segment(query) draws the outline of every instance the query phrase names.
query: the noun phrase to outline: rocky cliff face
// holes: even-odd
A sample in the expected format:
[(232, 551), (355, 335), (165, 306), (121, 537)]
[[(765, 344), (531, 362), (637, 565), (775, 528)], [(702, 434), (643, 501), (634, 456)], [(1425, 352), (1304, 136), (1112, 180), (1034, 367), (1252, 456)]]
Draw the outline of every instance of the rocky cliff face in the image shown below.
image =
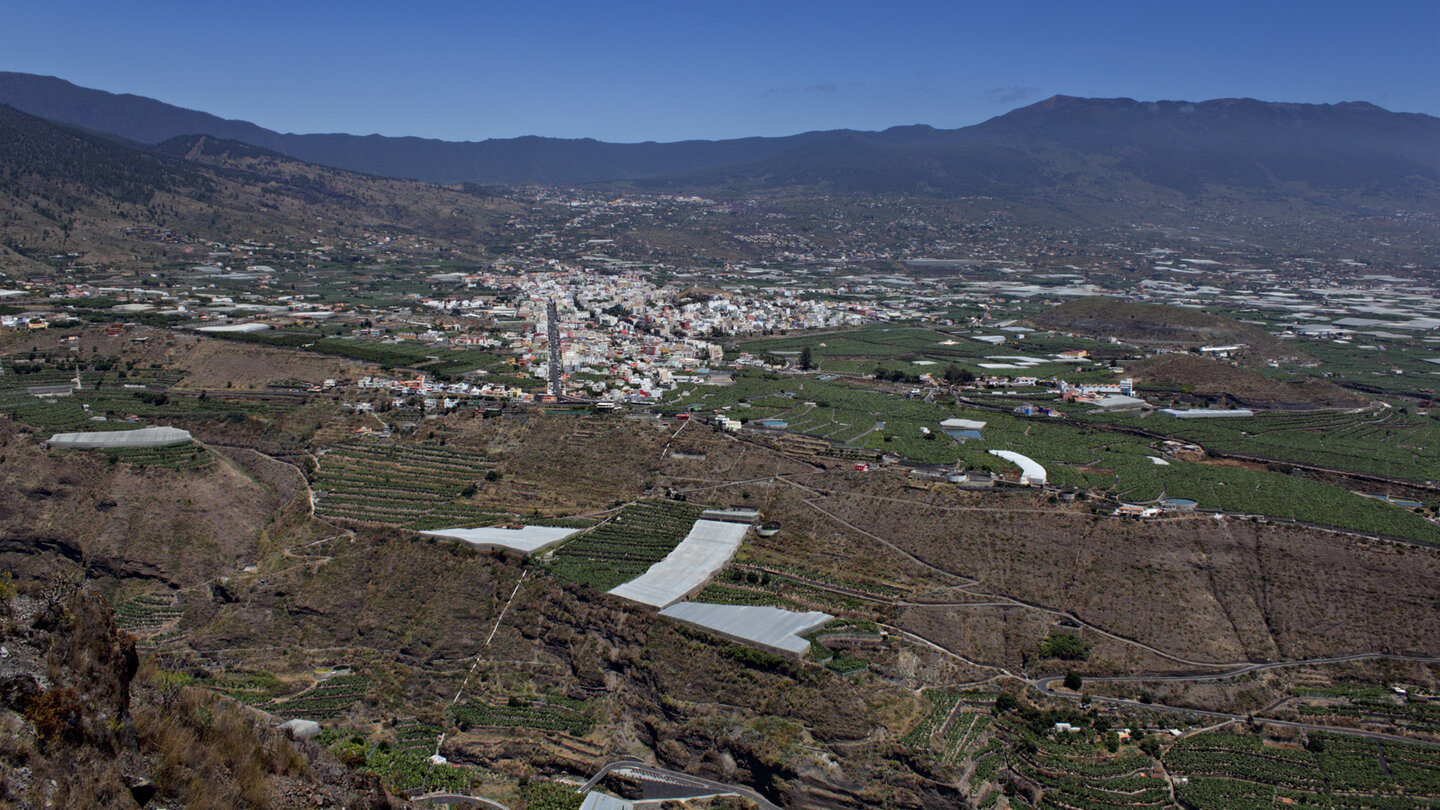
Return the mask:
[(84, 590), (79, 580), (60, 576), (17, 589), (8, 578), (0, 579), (0, 783), (0, 805), (27, 807), (90, 807), (139, 808), (159, 802), (168, 807), (393, 807), (376, 778), (347, 771), (317, 747), (288, 739), (261, 714), (203, 690), (188, 687), (186, 674), (140, 666), (133, 638), (116, 627), (111, 609), (102, 597)]

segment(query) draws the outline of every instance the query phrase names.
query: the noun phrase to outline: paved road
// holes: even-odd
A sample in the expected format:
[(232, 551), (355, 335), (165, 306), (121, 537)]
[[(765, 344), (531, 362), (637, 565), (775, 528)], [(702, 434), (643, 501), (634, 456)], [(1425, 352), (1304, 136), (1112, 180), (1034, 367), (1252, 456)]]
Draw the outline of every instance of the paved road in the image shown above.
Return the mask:
[(487, 808), (491, 810), (511, 810), (507, 806), (486, 798), (455, 793), (443, 792), (436, 792), (411, 797), (410, 801), (422, 804), (441, 805), (455, 805), (466, 807)]
[(754, 802), (763, 810), (782, 810), (754, 790), (673, 771), (632, 759), (621, 759), (605, 764), (578, 792), (588, 792), (606, 776), (617, 770), (633, 771), (646, 778), (682, 789), (693, 789), (692, 797), (729, 794), (736, 795)]

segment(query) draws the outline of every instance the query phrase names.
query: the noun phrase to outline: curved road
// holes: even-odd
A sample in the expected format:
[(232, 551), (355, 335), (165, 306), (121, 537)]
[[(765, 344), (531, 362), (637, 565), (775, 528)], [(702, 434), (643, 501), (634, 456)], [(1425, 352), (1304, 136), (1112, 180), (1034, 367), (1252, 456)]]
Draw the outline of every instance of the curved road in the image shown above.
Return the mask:
[(436, 792), (410, 797), (410, 801), (422, 804), (435, 805), (451, 805), (464, 807), (483, 808), (490, 810), (511, 810), (507, 806), (487, 798), (463, 794), (444, 792)]
[(615, 770), (630, 770), (664, 783), (681, 787), (693, 788), (696, 792), (691, 798), (712, 795), (736, 795), (754, 802), (763, 810), (782, 810), (753, 789), (728, 784), (669, 770), (634, 759), (619, 759), (606, 764), (576, 792), (584, 793), (591, 789), (606, 776)]

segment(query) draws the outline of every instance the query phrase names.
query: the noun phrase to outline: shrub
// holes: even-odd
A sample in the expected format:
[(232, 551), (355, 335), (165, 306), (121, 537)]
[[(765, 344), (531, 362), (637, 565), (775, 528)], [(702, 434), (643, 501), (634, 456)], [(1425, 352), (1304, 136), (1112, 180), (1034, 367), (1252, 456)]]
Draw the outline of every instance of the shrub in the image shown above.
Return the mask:
[(79, 702), (79, 696), (75, 689), (68, 687), (63, 687), (46, 691), (30, 702), (25, 711), (26, 718), (35, 726), (37, 735), (48, 741), (79, 735), (81, 708)]
[(1069, 633), (1054, 632), (1041, 643), (1039, 652), (1042, 657), (1049, 658), (1058, 658), (1064, 660), (1085, 660), (1088, 656), (1088, 645), (1080, 636)]

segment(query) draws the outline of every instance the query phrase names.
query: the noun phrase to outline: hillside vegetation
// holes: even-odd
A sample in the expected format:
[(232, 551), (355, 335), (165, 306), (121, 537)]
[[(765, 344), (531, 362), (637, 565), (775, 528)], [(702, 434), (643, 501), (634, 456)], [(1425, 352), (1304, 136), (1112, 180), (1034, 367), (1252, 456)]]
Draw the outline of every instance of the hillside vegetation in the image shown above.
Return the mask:
[(1306, 377), (1292, 380), (1278, 379), (1221, 361), (1189, 354), (1170, 353), (1153, 356), (1128, 365), (1127, 370), (1146, 391), (1167, 392), (1189, 398), (1228, 402), (1240, 407), (1282, 410), (1314, 408), (1347, 408), (1362, 407), (1368, 403), (1368, 398), (1317, 377)]
[(1031, 317), (1027, 322), (1039, 328), (1104, 339), (1112, 338), (1125, 342), (1145, 346), (1166, 346), (1182, 348), (1223, 345), (1240, 345), (1246, 347), (1242, 355), (1253, 361), (1299, 357), (1304, 353), (1284, 344), (1260, 328), (1200, 310), (1157, 304), (1135, 303), (1102, 296), (1093, 296), (1066, 302)]

